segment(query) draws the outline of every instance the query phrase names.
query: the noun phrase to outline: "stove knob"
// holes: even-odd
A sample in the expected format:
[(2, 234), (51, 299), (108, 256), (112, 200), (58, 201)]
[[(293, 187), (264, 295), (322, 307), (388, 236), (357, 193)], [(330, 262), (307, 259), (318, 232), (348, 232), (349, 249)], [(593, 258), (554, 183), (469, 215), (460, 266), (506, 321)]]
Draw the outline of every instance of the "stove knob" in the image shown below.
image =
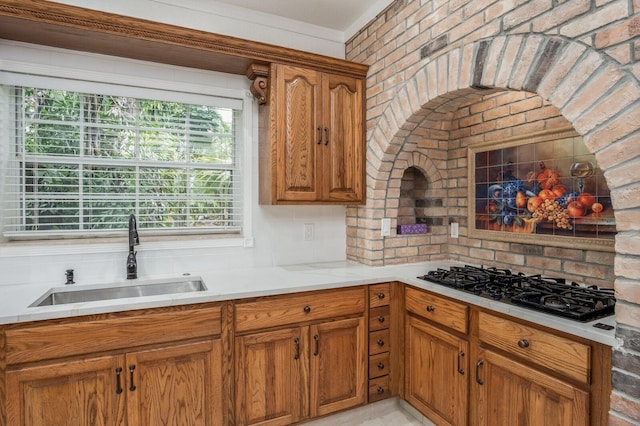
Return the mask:
[(528, 340), (526, 339), (522, 339), (518, 341), (518, 346), (521, 348), (525, 348), (529, 347), (530, 344)]

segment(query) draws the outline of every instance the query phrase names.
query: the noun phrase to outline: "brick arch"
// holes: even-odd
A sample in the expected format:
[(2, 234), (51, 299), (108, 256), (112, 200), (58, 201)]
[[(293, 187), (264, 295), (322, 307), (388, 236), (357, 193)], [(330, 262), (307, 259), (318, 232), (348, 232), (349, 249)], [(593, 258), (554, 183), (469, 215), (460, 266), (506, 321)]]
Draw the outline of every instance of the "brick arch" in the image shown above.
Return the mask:
[[(369, 218), (369, 232), (351, 232), (351, 235), (367, 235), (363, 238), (357, 237), (357, 252), (347, 247), (347, 257), (368, 264), (384, 264), (384, 255), (372, 253), (384, 246), (375, 232), (379, 218), (384, 217), (388, 192), (394, 190), (395, 183), (389, 178), (396, 162), (404, 150), (403, 145), (410, 134), (432, 115), (452, 113), (452, 108), (464, 98), (483, 95), (485, 89), (525, 91), (535, 93), (555, 106), (583, 137), (586, 146), (594, 154), (605, 174), (611, 193), (619, 231), (617, 240), (623, 242), (633, 237), (624, 232), (640, 230), (639, 214), (628, 209), (639, 208), (640, 177), (628, 160), (640, 155), (640, 135), (638, 129), (640, 118), (640, 85), (637, 79), (608, 57), (581, 43), (559, 37), (535, 34), (521, 34), (494, 37), (452, 49), (441, 55), (427, 60), (398, 90), (374, 125), (367, 142), (367, 171), (368, 205), (347, 211), (347, 217)], [(616, 266), (623, 264), (625, 271), (640, 270), (640, 259), (636, 256), (622, 256), (618, 253), (616, 257)], [(636, 279), (640, 277), (632, 274), (629, 278)]]

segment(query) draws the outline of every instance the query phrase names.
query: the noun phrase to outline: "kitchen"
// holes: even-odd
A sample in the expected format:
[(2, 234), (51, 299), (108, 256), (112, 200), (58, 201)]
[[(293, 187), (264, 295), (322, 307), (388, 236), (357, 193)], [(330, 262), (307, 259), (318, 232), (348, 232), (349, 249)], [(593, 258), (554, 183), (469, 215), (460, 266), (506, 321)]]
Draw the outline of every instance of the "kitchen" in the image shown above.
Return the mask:
[[(153, 254), (140, 247), (140, 271), (181, 272), (206, 262), (211, 267), (265, 266), (340, 260), (344, 258), (373, 266), (446, 259), (502, 267), (507, 264), (514, 269), (575, 277), (601, 285), (615, 283), (618, 301), (616, 310), (617, 336), (623, 343), (613, 353), (613, 394), (610, 424), (631, 424), (638, 416), (635, 402), (634, 329), (637, 325), (634, 289), (638, 279), (637, 214), (637, 174), (632, 169), (637, 150), (637, 92), (638, 68), (633, 43), (637, 33), (638, 2), (568, 2), (557, 6), (543, 1), (508, 7), (502, 2), (436, 2), (398, 1), (348, 41), (346, 59), (369, 64), (367, 95), (367, 206), (346, 208), (346, 248), (344, 240), (345, 209), (340, 207), (255, 206), (254, 247), (201, 249), (184, 262), (175, 261), (176, 251)], [(468, 238), (466, 146), (481, 138), (483, 131), (465, 112), (483, 108), (478, 100), (483, 87), (497, 87), (519, 91), (534, 81), (525, 73), (536, 59), (527, 55), (543, 51), (555, 39), (550, 35), (559, 35), (560, 44), (545, 76), (533, 91), (541, 96), (505, 91), (492, 94), (491, 102), (544, 117), (520, 128), (523, 133), (570, 126), (578, 131), (604, 171), (615, 207), (617, 231), (615, 253), (596, 250), (581, 250)], [(92, 247), (80, 256), (78, 250), (55, 254), (40, 247), (11, 251), (3, 247), (2, 270), (13, 284), (44, 280), (73, 267), (79, 277), (114, 276), (120, 269), (122, 253)], [(434, 215), (445, 219), (431, 226), (432, 232), (411, 246), (409, 236), (380, 237), (380, 218), (396, 218), (402, 174), (409, 165), (424, 171), (436, 197), (448, 200)], [(316, 239), (306, 243), (298, 239), (303, 223), (314, 223)], [(421, 135), (432, 142), (422, 154), (409, 151), (410, 144)], [(514, 123), (492, 124), (497, 140), (517, 135), (504, 130)], [(582, 105), (573, 104), (565, 99), (574, 92), (594, 94), (594, 99), (581, 96)], [(461, 239), (449, 239), (448, 223), (459, 223)], [(567, 74), (575, 85), (565, 84), (560, 92), (553, 91)], [(441, 77), (421, 91), (427, 75)], [(479, 60), (478, 51), (486, 51), (486, 61)], [(449, 141), (446, 151), (436, 142)], [(428, 47), (425, 58), (421, 58), (422, 47)], [(608, 97), (620, 94), (615, 102)]]

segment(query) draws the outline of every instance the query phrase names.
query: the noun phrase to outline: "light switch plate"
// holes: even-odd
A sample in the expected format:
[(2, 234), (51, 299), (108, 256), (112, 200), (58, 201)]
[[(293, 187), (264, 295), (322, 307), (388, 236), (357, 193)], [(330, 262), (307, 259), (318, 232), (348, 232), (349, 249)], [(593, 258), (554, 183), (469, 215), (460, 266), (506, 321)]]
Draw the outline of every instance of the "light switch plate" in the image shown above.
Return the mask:
[(451, 232), (451, 238), (458, 238), (459, 236), (459, 224), (455, 222), (454, 222), (450, 224)]
[(381, 236), (390, 236), (391, 220), (390, 218), (382, 218), (381, 221)]

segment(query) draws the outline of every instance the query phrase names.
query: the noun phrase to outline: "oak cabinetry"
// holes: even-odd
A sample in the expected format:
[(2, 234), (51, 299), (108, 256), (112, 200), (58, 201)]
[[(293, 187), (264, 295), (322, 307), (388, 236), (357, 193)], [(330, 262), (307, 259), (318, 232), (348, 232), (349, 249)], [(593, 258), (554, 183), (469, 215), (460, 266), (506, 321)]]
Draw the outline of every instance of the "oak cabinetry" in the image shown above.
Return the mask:
[[(478, 414), (480, 425), (589, 425), (589, 392), (572, 383), (590, 384), (591, 350), (587, 345), (503, 318), (480, 312), (478, 330), (480, 349), (476, 366), (475, 382), (479, 389)], [(494, 347), (504, 352), (505, 356), (484, 346)], [(546, 373), (536, 366), (551, 371), (553, 375)]]
[(322, 72), (312, 69), (273, 63), (270, 67), (269, 77), (271, 84), (269, 102), (261, 111), (261, 119), (260, 184), (260, 202), (267, 204), (301, 204), (318, 203), (341, 204), (362, 204), (364, 200), (364, 174), (365, 156), (363, 111), (364, 107), (363, 79), (344, 75)]
[(610, 390), (611, 353), (609, 347), (574, 337), (504, 315), (491, 313), (482, 308), (457, 301), (408, 286), (405, 290), (406, 323), (405, 328), (405, 399), (438, 425), (528, 426), (541, 425), (606, 425)]
[(220, 386), (221, 372), (220, 315), (219, 307), (194, 307), (175, 310), (153, 310), (122, 314), (108, 314), (85, 318), (52, 321), (7, 327), (4, 331), (7, 365), (6, 369), (7, 425), (129, 425), (214, 425), (222, 423), (222, 398), (216, 388)]
[(409, 314), (406, 320), (405, 351), (405, 399), (435, 423), (441, 425), (467, 425), (468, 389), (468, 364), (469, 342), (461, 333), (466, 332), (468, 321), (468, 308), (461, 304), (412, 288), (408, 287), (405, 293), (407, 310)]
[(284, 425), (359, 405), (365, 403), (366, 369), (365, 287), (343, 290), (304, 293), (291, 296), (267, 297), (256, 301), (238, 302), (235, 308), (236, 329), (239, 334), (235, 337), (236, 405), (236, 424)]
[(368, 352), (369, 356), (368, 362), (369, 386), (369, 402), (381, 400), (392, 396), (389, 379), (391, 358), (390, 354), (392, 349), (391, 344), (391, 327), (392, 322), (390, 310), (390, 305), (391, 299), (390, 294), (391, 284), (388, 283), (372, 285), (369, 288), (369, 348)]

